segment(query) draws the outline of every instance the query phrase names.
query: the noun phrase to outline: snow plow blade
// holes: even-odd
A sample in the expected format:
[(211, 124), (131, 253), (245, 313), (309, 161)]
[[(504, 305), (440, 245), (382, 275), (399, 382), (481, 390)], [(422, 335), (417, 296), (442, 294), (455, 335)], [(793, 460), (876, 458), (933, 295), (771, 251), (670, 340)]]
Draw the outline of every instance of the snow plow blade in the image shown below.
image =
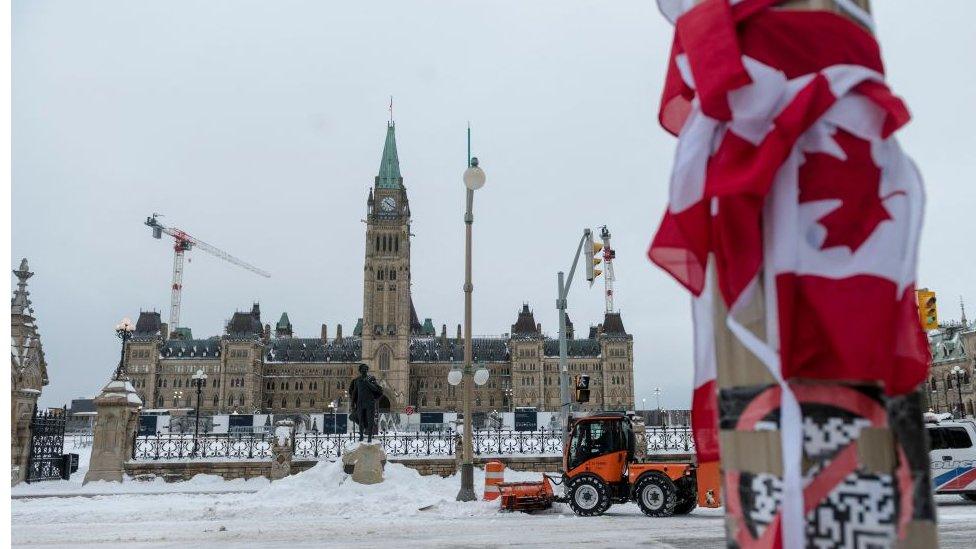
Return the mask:
[(500, 509), (506, 511), (521, 511), (526, 512), (547, 509), (551, 507), (555, 497), (551, 482), (548, 477), (544, 476), (541, 482), (518, 482), (502, 483), (498, 485), (500, 493)]

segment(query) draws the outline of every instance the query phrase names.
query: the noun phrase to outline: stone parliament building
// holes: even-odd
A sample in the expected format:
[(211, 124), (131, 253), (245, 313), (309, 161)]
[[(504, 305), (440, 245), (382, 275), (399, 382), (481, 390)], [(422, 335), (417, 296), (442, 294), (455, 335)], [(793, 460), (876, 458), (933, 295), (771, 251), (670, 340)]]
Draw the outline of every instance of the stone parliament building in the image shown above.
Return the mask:
[[(346, 390), (360, 362), (366, 362), (384, 389), (380, 411), (402, 412), (410, 404), (420, 411), (460, 411), (462, 390), (447, 383), (448, 370), (464, 361), (460, 324), (455, 335), (448, 337), (446, 323), (438, 333), (431, 319), (420, 322), (411, 296), (410, 207), (397, 156), (395, 128), (391, 122), (387, 129), (380, 169), (368, 194), (363, 277), (364, 292), (363, 313), (351, 334), (343, 334), (341, 323), (331, 335), (324, 323), (317, 338), (296, 337), (286, 312), (274, 326), (263, 323), (258, 303), (249, 311), (233, 313), (223, 335), (194, 340), (184, 327), (170, 331), (157, 312), (141, 312), (125, 352), (126, 371), (147, 408), (166, 409), (190, 408), (196, 405), (196, 390), (190, 378), (199, 368), (207, 373), (200, 410), (206, 413), (306, 413), (328, 411), (330, 402), (336, 401), (341, 412), (348, 406)], [(474, 388), (474, 412), (530, 407), (549, 412), (559, 409), (558, 340), (545, 336), (528, 305), (523, 304), (509, 333), (497, 338), (473, 338), (473, 362), (486, 364), (491, 374), (487, 385)], [(577, 337), (568, 321), (570, 377), (578, 373), (590, 375), (591, 397), (581, 410), (633, 410), (633, 339), (626, 331), (619, 312), (607, 313), (601, 323), (590, 327), (586, 337)]]

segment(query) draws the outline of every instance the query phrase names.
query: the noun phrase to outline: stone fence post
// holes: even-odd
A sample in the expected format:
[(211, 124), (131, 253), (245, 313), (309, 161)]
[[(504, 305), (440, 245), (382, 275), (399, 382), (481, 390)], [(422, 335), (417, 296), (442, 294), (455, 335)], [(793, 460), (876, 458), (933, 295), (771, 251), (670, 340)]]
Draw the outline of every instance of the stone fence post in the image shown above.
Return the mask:
[(275, 436), (272, 443), (272, 461), (269, 476), (269, 480), (276, 480), (287, 477), (290, 473), (293, 456), (293, 448), (295, 437), (295, 426), (292, 420), (286, 419), (275, 422)]
[(100, 480), (121, 482), (124, 474), (123, 463), (132, 457), (135, 436), (138, 428), (138, 419), (142, 401), (129, 381), (112, 380), (103, 389), (99, 396), (94, 399), (97, 414), (94, 429), (93, 444), (89, 467), (83, 483)]
[(12, 412), (11, 439), (11, 462), (12, 466), (11, 481), (12, 486), (26, 479), (29, 465), (29, 456), (31, 444), (31, 434), (30, 430), (32, 418), (35, 412), (37, 400), (40, 392), (32, 389), (12, 390), (12, 397), (11, 408)]

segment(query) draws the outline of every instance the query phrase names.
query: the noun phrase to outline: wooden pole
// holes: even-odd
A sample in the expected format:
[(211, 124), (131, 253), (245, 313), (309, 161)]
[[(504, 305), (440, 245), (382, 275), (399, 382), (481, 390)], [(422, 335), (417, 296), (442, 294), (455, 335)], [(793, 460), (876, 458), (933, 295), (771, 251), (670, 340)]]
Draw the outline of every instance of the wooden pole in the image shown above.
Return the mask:
[[(783, 482), (792, 467), (798, 467), (803, 479), (802, 494), (793, 494), (794, 501), (808, 500), (805, 505), (793, 506), (794, 512), (802, 510), (803, 523), (800, 530), (804, 545), (822, 544), (835, 547), (850, 547), (869, 539), (879, 547), (928, 548), (937, 546), (934, 505), (931, 491), (927, 442), (924, 432), (920, 393), (888, 399), (879, 383), (791, 379), (781, 386), (769, 368), (726, 325), (728, 314), (712, 274), (711, 279), (717, 372), (723, 498), (729, 547), (770, 547), (777, 528), (782, 532), (789, 509), (784, 508)], [(762, 272), (752, 300), (735, 313), (736, 322), (759, 340), (766, 341), (767, 313), (776, 303), (766, 303)], [(803, 443), (798, 462), (785, 454), (783, 420), (788, 413), (784, 387), (796, 397), (802, 426)], [(871, 31), (870, 24), (853, 16), (843, 5), (852, 3), (869, 13), (869, 0), (789, 0), (776, 9), (825, 10), (847, 17)], [(811, 494), (836, 470), (841, 471), (842, 480), (814, 498)], [(795, 545), (797, 528), (793, 525), (793, 536), (782, 537), (786, 548)]]

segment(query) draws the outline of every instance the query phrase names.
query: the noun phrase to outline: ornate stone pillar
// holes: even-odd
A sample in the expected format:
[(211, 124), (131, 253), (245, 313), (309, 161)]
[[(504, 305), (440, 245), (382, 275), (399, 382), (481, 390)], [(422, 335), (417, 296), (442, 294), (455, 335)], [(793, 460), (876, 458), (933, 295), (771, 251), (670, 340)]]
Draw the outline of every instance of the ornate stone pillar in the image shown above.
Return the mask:
[(40, 392), (30, 389), (12, 390), (11, 445), (11, 486), (15, 485), (27, 478), (28, 462), (31, 443), (30, 428), (31, 419)]
[(93, 445), (89, 468), (84, 483), (100, 480), (121, 482), (124, 474), (123, 463), (132, 456), (134, 440), (138, 426), (139, 413), (143, 403), (129, 381), (112, 380), (108, 383), (94, 402), (97, 414), (95, 423)]

